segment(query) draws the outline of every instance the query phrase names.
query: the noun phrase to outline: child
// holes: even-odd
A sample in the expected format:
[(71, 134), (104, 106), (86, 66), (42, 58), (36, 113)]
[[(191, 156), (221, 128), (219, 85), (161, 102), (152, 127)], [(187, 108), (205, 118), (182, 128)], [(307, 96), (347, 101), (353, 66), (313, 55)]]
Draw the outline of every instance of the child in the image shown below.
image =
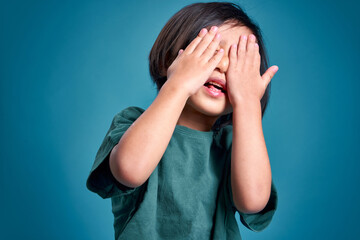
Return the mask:
[(115, 239), (241, 239), (234, 213), (239, 212), (242, 223), (251, 230), (260, 231), (269, 224), (276, 209), (277, 195), (271, 179), (271, 169), (262, 130), (261, 120), (268, 101), (269, 82), (278, 69), (275, 65), (267, 69), (267, 61), (260, 30), (238, 6), (232, 3), (198, 3), (184, 7), (170, 19), (160, 33), (151, 51), (149, 58), (151, 75), (159, 90), (157, 97), (146, 111), (136, 107), (129, 107), (116, 115), (96, 156), (95, 162), (87, 182), (87, 188), (105, 198), (111, 198), (114, 217)]

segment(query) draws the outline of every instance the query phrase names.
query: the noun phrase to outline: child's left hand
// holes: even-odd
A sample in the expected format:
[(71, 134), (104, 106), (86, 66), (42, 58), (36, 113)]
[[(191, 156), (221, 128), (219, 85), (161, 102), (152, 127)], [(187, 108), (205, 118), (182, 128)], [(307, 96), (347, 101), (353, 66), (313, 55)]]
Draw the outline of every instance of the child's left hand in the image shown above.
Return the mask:
[(267, 70), (261, 77), (260, 72), (261, 57), (259, 51), (259, 46), (256, 42), (256, 37), (252, 34), (248, 36), (244, 35), (240, 36), (239, 44), (232, 44), (229, 55), (229, 66), (226, 73), (228, 97), (230, 102), (233, 107), (245, 101), (254, 101), (252, 100), (260, 101), (265, 92), (267, 86), (272, 78), (278, 70), (278, 66), (273, 66), (267, 69)]

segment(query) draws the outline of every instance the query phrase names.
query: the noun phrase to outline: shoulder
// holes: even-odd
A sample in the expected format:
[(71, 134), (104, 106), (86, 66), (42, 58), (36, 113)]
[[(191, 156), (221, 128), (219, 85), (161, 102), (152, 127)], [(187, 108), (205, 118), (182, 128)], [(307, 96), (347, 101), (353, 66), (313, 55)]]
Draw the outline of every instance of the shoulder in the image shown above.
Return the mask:
[(119, 112), (114, 116), (112, 124), (116, 126), (117, 125), (125, 123), (131, 123), (135, 121), (145, 110), (139, 107), (137, 107), (131, 106)]
[(114, 147), (119, 141), (122, 136), (131, 125), (144, 111), (144, 110), (138, 107), (128, 107), (115, 115), (112, 122), (110, 127), (106, 134), (100, 147), (96, 155), (95, 160), (87, 181), (87, 185), (88, 189), (99, 194), (101, 197), (106, 198), (113, 196), (121, 192), (119, 186), (119, 185), (113, 177), (110, 171), (108, 162), (110, 153)]
[(126, 108), (116, 114), (114, 118), (116, 119), (121, 118), (128, 118), (126, 119), (136, 118), (140, 116), (145, 110), (139, 107), (132, 106), (127, 108)]

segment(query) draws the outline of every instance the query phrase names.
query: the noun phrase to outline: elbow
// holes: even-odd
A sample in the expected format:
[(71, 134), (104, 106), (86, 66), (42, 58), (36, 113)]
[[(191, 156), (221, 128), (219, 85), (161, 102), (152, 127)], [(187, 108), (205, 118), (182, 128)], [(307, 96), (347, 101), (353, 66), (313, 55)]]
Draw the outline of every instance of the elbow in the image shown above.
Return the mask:
[(252, 197), (246, 197), (248, 198), (238, 200), (234, 198), (233, 199), (234, 204), (237, 210), (242, 213), (247, 214), (252, 214), (257, 213), (263, 210), (266, 206), (269, 200), (270, 195), (268, 194), (264, 195), (266, 196), (261, 196), (257, 195)]
[(146, 180), (144, 180), (135, 173), (137, 172), (124, 167), (121, 167), (117, 164), (111, 164), (111, 161), (110, 163), (110, 170), (114, 178), (121, 184), (126, 186), (130, 188), (135, 188), (140, 186), (145, 183)]
[(124, 185), (131, 188), (135, 188), (140, 186), (146, 182), (147, 178), (143, 177), (140, 173), (142, 172), (139, 168), (134, 165), (136, 164), (128, 164), (132, 162), (131, 161), (131, 160), (127, 162), (121, 161), (122, 157), (123, 156), (119, 156), (117, 149), (117, 144), (112, 151), (111, 151), (109, 159), (109, 165), (111, 173), (116, 180), (123, 185)]
[(239, 212), (246, 214), (253, 214), (257, 213), (261, 211), (265, 208), (266, 204), (255, 203), (251, 203), (251, 204), (244, 205), (240, 204), (235, 204), (235, 206)]

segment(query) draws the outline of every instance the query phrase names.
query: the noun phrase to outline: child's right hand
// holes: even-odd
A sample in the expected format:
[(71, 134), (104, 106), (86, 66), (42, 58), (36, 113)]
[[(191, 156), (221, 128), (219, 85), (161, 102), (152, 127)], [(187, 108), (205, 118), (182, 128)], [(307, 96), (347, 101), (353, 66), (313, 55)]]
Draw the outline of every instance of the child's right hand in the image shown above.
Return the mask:
[(185, 91), (190, 96), (196, 93), (200, 89), (210, 76), (222, 58), (224, 50), (222, 49), (216, 52), (220, 41), (220, 34), (217, 33), (219, 27), (213, 26), (209, 32), (205, 28), (201, 30), (197, 37), (187, 46), (185, 50), (180, 50), (177, 57), (167, 70), (167, 84), (171, 83), (178, 87), (181, 86), (181, 89)]

